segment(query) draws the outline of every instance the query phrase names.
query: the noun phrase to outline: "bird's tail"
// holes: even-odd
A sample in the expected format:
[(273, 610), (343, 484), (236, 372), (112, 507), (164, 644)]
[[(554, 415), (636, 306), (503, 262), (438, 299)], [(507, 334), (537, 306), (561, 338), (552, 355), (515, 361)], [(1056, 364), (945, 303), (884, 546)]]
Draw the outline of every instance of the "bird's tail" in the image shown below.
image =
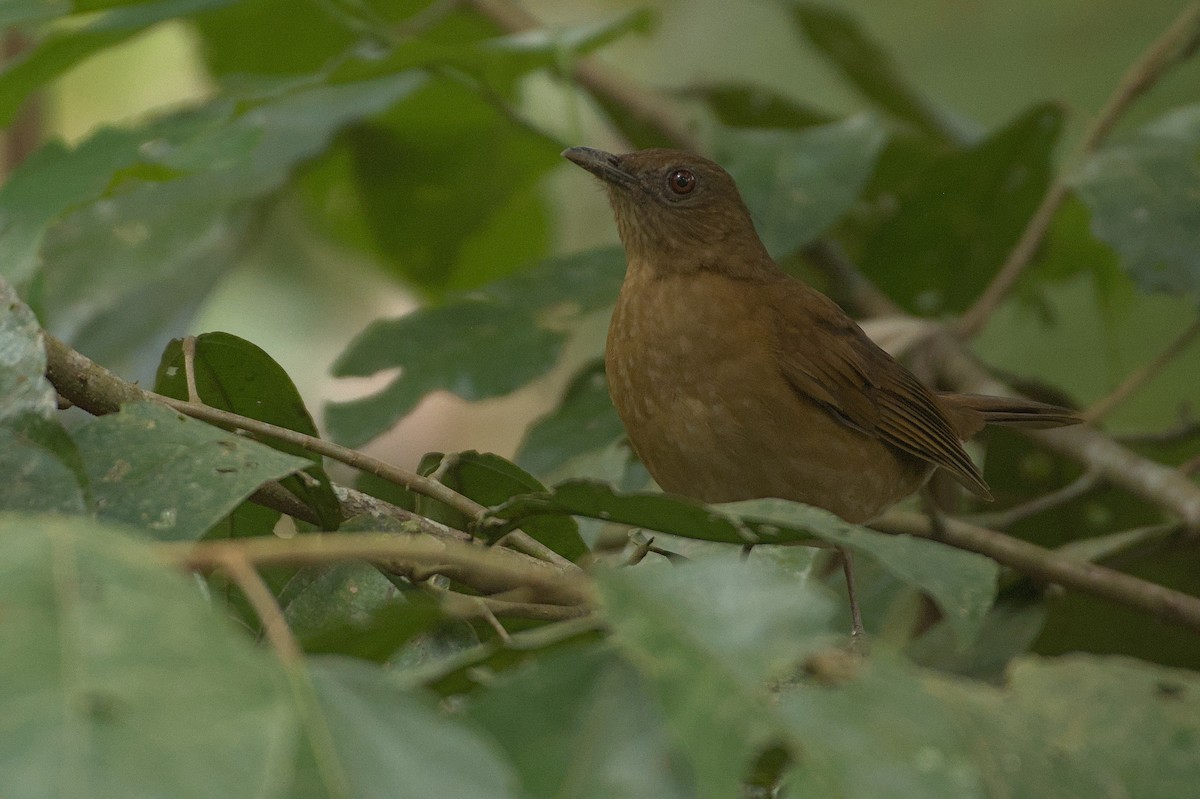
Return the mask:
[(1032, 428), (1050, 428), (1078, 424), (1085, 420), (1076, 412), (1067, 408), (1027, 399), (972, 394), (942, 393), (938, 397), (944, 404), (963, 411), (969, 416), (973, 410), (981, 416), (983, 423)]

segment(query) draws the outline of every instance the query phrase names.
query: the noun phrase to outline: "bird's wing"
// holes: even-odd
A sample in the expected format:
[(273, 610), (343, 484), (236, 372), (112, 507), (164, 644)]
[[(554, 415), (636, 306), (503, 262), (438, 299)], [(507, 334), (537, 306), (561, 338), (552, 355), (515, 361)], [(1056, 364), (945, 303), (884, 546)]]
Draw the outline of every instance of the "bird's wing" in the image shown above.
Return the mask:
[[(992, 498), (980, 472), (967, 454), (932, 392), (907, 370), (873, 342), (833, 301), (799, 282), (776, 284), (772, 293), (779, 363), (784, 377), (794, 390), (817, 402), (844, 423), (951, 472), (963, 485), (984, 498)], [(797, 306), (805, 310), (803, 319), (797, 317)]]

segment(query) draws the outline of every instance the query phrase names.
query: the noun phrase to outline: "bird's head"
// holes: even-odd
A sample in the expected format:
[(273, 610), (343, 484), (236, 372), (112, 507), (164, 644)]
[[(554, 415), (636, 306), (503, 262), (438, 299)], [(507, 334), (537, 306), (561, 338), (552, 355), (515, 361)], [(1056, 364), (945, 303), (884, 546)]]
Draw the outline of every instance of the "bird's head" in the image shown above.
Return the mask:
[(687, 270), (713, 267), (713, 260), (723, 261), (729, 253), (739, 254), (742, 261), (769, 260), (755, 230), (751, 217), (731, 176), (715, 162), (687, 152), (665, 149), (649, 149), (618, 155), (587, 147), (573, 147), (563, 152), (564, 157), (600, 178), (604, 183), (630, 264), (648, 262), (656, 269)]

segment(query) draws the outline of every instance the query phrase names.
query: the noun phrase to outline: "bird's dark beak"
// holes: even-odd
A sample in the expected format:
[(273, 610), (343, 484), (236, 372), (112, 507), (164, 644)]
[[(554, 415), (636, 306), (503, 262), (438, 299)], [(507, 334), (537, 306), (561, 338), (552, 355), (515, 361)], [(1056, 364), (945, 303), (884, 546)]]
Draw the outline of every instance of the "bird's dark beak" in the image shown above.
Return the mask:
[(616, 155), (597, 149), (586, 147), (573, 147), (563, 151), (562, 156), (598, 177), (607, 183), (619, 186), (631, 186), (637, 184), (637, 178), (619, 167), (619, 159)]

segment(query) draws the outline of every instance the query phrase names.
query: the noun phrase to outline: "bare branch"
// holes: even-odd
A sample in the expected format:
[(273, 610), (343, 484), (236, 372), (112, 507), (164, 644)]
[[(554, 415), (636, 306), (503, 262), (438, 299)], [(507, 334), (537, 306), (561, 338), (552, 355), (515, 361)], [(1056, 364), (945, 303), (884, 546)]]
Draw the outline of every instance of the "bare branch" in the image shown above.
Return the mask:
[(1005, 530), (1021, 521), (1068, 503), (1085, 495), (1101, 483), (1096, 472), (1086, 471), (1077, 479), (1066, 486), (1005, 510), (973, 514), (963, 520), (977, 525), (997, 530)]
[(1060, 585), (1142, 610), (1160, 618), (1200, 633), (1200, 599), (1129, 575), (1055, 552), (1007, 535), (949, 518), (942, 520), (942, 528), (937, 534), (927, 516), (910, 512), (892, 511), (872, 525), (883, 532), (912, 535), (941, 541), (952, 546), (982, 554), (1035, 579)]
[(182, 568), (204, 571), (222, 567), (235, 555), (256, 566), (286, 564), (298, 566), (320, 564), (349, 559), (364, 560), (420, 581), (432, 573), (442, 574), (489, 595), (523, 587), (548, 603), (568, 605), (592, 603), (591, 583), (580, 575), (569, 573), (551, 564), (503, 549), (435, 539), (424, 535), (311, 533), (289, 539), (258, 537), (191, 542), (158, 543), (154, 546), (164, 560)]

